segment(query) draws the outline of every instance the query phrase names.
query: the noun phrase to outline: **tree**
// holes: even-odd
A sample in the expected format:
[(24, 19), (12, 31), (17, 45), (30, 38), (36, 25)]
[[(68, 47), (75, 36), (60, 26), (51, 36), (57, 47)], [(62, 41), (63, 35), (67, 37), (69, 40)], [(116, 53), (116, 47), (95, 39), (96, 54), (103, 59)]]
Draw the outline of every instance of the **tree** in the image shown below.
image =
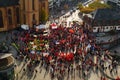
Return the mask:
[(81, 10), (83, 8), (82, 3), (79, 3), (78, 6), (79, 9)]
[(86, 13), (87, 14), (96, 10), (99, 9), (107, 8), (111, 8), (111, 6), (107, 4), (103, 3), (102, 3), (98, 0), (96, 0), (96, 1), (88, 5), (88, 7), (83, 7), (82, 4), (79, 4), (78, 6), (79, 8), (82, 13)]
[(96, 1), (94, 2), (90, 4), (89, 3), (89, 7), (95, 10), (97, 9), (104, 8), (110, 8), (110, 5), (104, 3), (104, 4), (98, 1)]
[(45, 23), (47, 21), (48, 17), (47, 13), (46, 13), (45, 9), (42, 9), (40, 15), (40, 19), (41, 23)]
[(83, 13), (87, 14), (93, 11), (94, 11), (94, 9), (87, 7), (86, 8), (82, 8), (81, 11)]

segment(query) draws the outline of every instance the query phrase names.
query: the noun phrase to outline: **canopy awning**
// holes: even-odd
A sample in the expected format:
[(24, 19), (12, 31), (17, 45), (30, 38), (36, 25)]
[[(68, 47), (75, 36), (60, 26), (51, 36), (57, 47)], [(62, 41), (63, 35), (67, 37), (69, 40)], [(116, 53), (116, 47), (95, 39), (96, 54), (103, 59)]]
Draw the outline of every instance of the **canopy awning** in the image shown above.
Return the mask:
[(38, 29), (45, 29), (46, 27), (47, 26), (43, 24), (35, 27)]
[(20, 26), (22, 27), (21, 28), (25, 30), (29, 30), (29, 26), (24, 24)]

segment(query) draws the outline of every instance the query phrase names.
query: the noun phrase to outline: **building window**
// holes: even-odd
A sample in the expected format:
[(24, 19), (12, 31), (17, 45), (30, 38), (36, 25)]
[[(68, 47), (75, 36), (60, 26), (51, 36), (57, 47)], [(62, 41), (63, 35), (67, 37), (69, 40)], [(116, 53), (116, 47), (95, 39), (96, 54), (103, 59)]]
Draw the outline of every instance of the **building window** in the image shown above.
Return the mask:
[(35, 20), (35, 14), (33, 14), (33, 20)]
[(108, 27), (105, 28), (108, 29)]
[(17, 6), (16, 11), (16, 16), (17, 24), (21, 23), (20, 22), (19, 14), (20, 16), (19, 12), (19, 8)]
[(36, 23), (35, 14), (33, 14), (32, 18), (33, 16), (33, 26), (37, 24)]
[(45, 2), (42, 2), (42, 7), (45, 8)]
[(120, 27), (120, 26), (118, 27), (119, 29)]
[(23, 10), (25, 10), (25, 0), (23, 0)]
[(5, 27), (3, 25), (3, 18), (2, 11), (0, 11), (0, 28), (1, 28)]
[(39, 11), (39, 20), (40, 22), (38, 23), (41, 23), (41, 11)]
[(32, 10), (35, 10), (35, 6), (34, 3), (35, 5), (35, 1), (33, 0), (32, 0)]
[(12, 13), (11, 9), (8, 9), (8, 21), (9, 25), (12, 25), (13, 21), (12, 23)]
[(26, 24), (26, 15), (24, 13), (24, 24)]
[(112, 29), (112, 27), (109, 28)]

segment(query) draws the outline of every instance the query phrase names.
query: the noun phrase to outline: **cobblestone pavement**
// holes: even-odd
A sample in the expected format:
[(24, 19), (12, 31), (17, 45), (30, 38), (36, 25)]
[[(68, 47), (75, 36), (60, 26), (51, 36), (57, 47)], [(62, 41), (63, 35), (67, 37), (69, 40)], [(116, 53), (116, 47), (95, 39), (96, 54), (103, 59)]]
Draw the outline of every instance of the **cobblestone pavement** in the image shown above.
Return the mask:
[[(17, 67), (15, 69), (16, 79), (14, 80), (51, 80), (51, 78), (49, 72), (47, 75), (45, 70), (43, 66), (40, 70), (40, 64), (34, 69), (37, 69), (38, 73), (37, 71), (37, 75), (34, 71), (32, 75), (32, 73), (27, 73), (27, 71), (24, 72), (23, 69), (26, 68), (27, 64), (26, 62), (25, 64), (25, 60), (21, 61), (15, 60), (17, 65)], [(88, 80), (100, 80), (101, 75), (99, 71), (97, 75), (95, 72), (91, 71), (90, 75), (91, 73), (91, 75)], [(82, 79), (78, 76), (78, 73), (76, 69), (75, 73), (76, 71), (75, 77), (74, 79), (72, 74), (68, 79), (67, 76), (68, 75), (66, 75), (64, 80), (84, 80)], [(118, 74), (115, 74), (111, 75), (109, 69), (108, 69), (104, 72), (109, 76), (113, 78), (117, 78), (115, 77), (120, 76), (120, 67), (118, 67), (117, 72), (118, 70)], [(13, 48), (15, 47), (10, 46), (10, 52), (13, 53), (14, 57), (18, 56), (17, 55), (17, 51)], [(4, 37), (2, 38), (1, 39), (0, 41), (5, 41), (5, 37), (8, 35), (5, 35), (3, 32), (1, 35), (0, 33), (0, 37)], [(57, 78), (53, 79), (52, 80), (57, 80)], [(112, 79), (107, 79), (110, 80)], [(10, 34), (9, 35), (10, 37)]]
[[(53, 79), (51, 79), (49, 72), (49, 70), (47, 73), (44, 67), (40, 68), (41, 65), (40, 64), (36, 67), (34, 67), (36, 68), (32, 70), (37, 70), (38, 72), (36, 73), (35, 71), (31, 72), (31, 73), (26, 70), (27, 65), (29, 61), (26, 63), (25, 61), (25, 57), (22, 61), (18, 60), (15, 59), (16, 63), (17, 67), (16, 65), (15, 72), (15, 80), (58, 80), (57, 78)], [(101, 80), (101, 73), (99, 70), (97, 74), (93, 71), (92, 70), (90, 74), (91, 74), (88, 79), (85, 80)], [(77, 70), (75, 70), (75, 77), (74, 79), (73, 75), (69, 75), (71, 76), (69, 77), (68, 79), (66, 74), (64, 80), (82, 80), (84, 79), (80, 78)], [(120, 76), (120, 67), (118, 67), (118, 74), (115, 74), (111, 75), (109, 69), (108, 69), (103, 73), (105, 73), (109, 76), (115, 78), (118, 76)], [(0, 42), (2, 42), (6, 40), (6, 36), (9, 36), (10, 38), (10, 34), (7, 35), (6, 33), (0, 33)], [(67, 19), (68, 21), (72, 19), (72, 20), (76, 20), (76, 17), (79, 21), (78, 16), (74, 16), (79, 13), (76, 11), (76, 13), (73, 13), (73, 16), (72, 16)], [(14, 58), (15, 57), (17, 56), (17, 51), (13, 48), (15, 47), (10, 46), (10, 52), (13, 53)], [(49, 20), (46, 25), (48, 27), (50, 23)], [(9, 44), (10, 40), (10, 39), (8, 39), (7, 41)], [(80, 75), (84, 75), (82, 73), (82, 71)], [(112, 79), (108, 79), (106, 80), (110, 80)], [(25, 69), (25, 71), (22, 70)]]
[[(36, 67), (34, 67), (36, 68), (32, 70), (36, 70), (39, 72), (36, 73), (35, 71), (31, 72), (31, 73), (27, 71), (28, 70), (24, 71), (23, 72), (24, 67), (26, 69), (27, 65), (26, 61), (25, 63), (25, 58), (23, 61), (20, 61), (16, 60), (16, 64), (18, 65), (15, 69), (15, 73), (16, 77), (15, 80), (59, 80), (57, 78), (51, 79), (49, 71), (47, 73), (44, 67), (40, 68), (40, 64)], [(101, 80), (100, 78), (101, 78), (101, 73), (99, 70), (98, 73), (97, 73), (93, 71), (91, 71), (89, 78), (85, 80)], [(79, 75), (77, 70), (75, 70), (76, 74), (75, 72), (75, 77), (74, 79), (73, 74), (68, 77), (70, 78), (66, 77), (68, 76), (66, 73), (64, 80), (83, 80), (85, 79), (82, 79)], [(108, 68), (105, 72), (104, 71), (105, 75), (109, 76), (113, 78), (117, 78), (115, 77), (120, 76), (120, 65), (117, 70), (118, 70), (118, 74), (113, 73), (113, 75), (111, 75), (109, 70)], [(109, 79), (109, 78), (106, 80), (111, 80), (113, 79)], [(102, 76), (103, 75), (104, 75), (103, 73)]]

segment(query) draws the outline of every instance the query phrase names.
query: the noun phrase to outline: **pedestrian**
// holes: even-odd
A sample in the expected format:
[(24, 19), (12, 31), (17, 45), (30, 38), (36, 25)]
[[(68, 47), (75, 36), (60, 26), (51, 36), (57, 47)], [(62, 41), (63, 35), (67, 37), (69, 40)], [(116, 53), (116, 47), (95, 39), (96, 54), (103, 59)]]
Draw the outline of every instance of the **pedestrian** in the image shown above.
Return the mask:
[(111, 69), (110, 72), (111, 75), (113, 70), (113, 69)]
[(36, 74), (38, 72), (36, 68), (35, 71)]
[(70, 69), (69, 65), (68, 68), (68, 74), (69, 76)]
[(25, 68), (23, 68), (24, 73), (25, 72)]

